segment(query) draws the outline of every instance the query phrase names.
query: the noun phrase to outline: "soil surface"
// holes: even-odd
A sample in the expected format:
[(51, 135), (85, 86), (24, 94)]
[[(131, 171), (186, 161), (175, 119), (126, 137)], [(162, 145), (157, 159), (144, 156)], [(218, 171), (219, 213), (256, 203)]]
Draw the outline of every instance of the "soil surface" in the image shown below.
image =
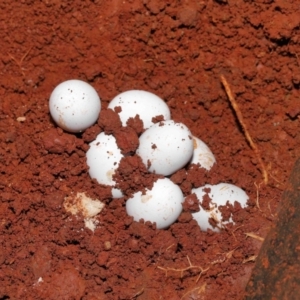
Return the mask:
[[(270, 0), (204, 1), (115, 0), (109, 1), (3, 0), (0, 4), (1, 44), (0, 67), (0, 299), (129, 299), (148, 300), (167, 299), (171, 300), (204, 299), (241, 299), (263, 239), (274, 222), (290, 171), (300, 152), (299, 116), (300, 112), (299, 19), (300, 7), (297, 1)], [(187, 125), (194, 135), (205, 141), (215, 155), (217, 163), (209, 172), (195, 167), (171, 176), (187, 196), (193, 187), (224, 182), (232, 183), (244, 189), (249, 196), (248, 208), (235, 210), (234, 222), (219, 233), (202, 231), (190, 215), (195, 203), (185, 203), (183, 211), (176, 223), (164, 230), (158, 230), (150, 223), (135, 222), (126, 213), (125, 206), (126, 198), (112, 199), (110, 188), (99, 184), (88, 176), (85, 154), (91, 142), (101, 130), (112, 130), (119, 125), (103, 123), (102, 119), (82, 134), (70, 134), (59, 129), (51, 119), (48, 106), (49, 96), (56, 85), (67, 79), (80, 79), (90, 83), (100, 95), (104, 114), (109, 101), (119, 93), (131, 89), (140, 89), (152, 92), (163, 98), (170, 107), (173, 119)], [(91, 198), (100, 200), (106, 205), (97, 218), (95, 231), (86, 228), (83, 217), (70, 214), (63, 205), (64, 198), (84, 192)], [(225, 77), (235, 97), (251, 136), (258, 148), (268, 174), (268, 183), (264, 184), (258, 157), (248, 143), (220, 79), (221, 74)], [(118, 172), (120, 183), (125, 173), (145, 177), (135, 157), (123, 162), (124, 168)], [(141, 130), (138, 120), (132, 120), (130, 127), (140, 134)], [(124, 132), (119, 133), (121, 142), (127, 148)]]

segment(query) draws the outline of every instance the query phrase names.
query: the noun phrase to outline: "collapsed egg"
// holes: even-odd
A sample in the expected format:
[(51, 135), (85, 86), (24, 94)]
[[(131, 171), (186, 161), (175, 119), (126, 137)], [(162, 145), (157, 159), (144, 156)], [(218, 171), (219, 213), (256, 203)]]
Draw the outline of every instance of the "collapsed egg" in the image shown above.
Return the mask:
[[(222, 183), (215, 185), (207, 185), (192, 190), (192, 193), (195, 193), (201, 204), (204, 198), (208, 196), (211, 200), (208, 207), (204, 208), (200, 203), (200, 212), (192, 213), (193, 218), (196, 220), (202, 231), (207, 231), (208, 228), (218, 233), (226, 224), (233, 222), (232, 218), (232, 214), (224, 220), (223, 219), (221, 211), (222, 206), (226, 206), (227, 202), (233, 206), (235, 202), (238, 202), (242, 208), (246, 207), (246, 204), (249, 197), (247, 195), (244, 190), (234, 185), (226, 183)], [(210, 219), (214, 222), (214, 226), (211, 224)]]
[(196, 137), (193, 137), (194, 146), (194, 150), (192, 158), (190, 162), (192, 164), (199, 164), (201, 168), (205, 168), (208, 172), (216, 162), (216, 160), (212, 152), (209, 148), (203, 141)]
[(115, 137), (111, 135), (107, 135), (104, 133), (100, 133), (94, 141), (90, 143), (90, 147), (86, 154), (87, 162), (88, 167), (89, 165), (89, 174), (91, 178), (95, 178), (100, 184), (112, 186), (112, 194), (114, 198), (118, 198), (123, 196), (122, 192), (118, 189), (114, 188), (115, 184), (116, 184), (112, 177), (118, 167), (121, 160), (123, 156), (121, 153), (121, 151), (117, 145)]
[(166, 103), (160, 98), (154, 94), (146, 91), (140, 90), (131, 90), (122, 93), (113, 98), (107, 107), (113, 110), (117, 107), (121, 107), (121, 111), (119, 114), (123, 126), (125, 126), (128, 119), (132, 117), (133, 118), (138, 114), (140, 118), (143, 121), (144, 129), (148, 128), (153, 125), (152, 118), (159, 116), (163, 116), (164, 120), (170, 120), (170, 111)]
[(80, 80), (69, 80), (59, 84), (52, 92), (49, 101), (49, 107), (51, 116), (57, 125), (63, 129), (70, 132), (79, 132), (83, 131), (95, 123), (98, 118), (101, 108), (101, 101), (96, 91), (92, 86), (85, 82)]
[(168, 227), (176, 221), (182, 210), (183, 194), (179, 187), (167, 178), (162, 179), (158, 179), (154, 184), (151, 190), (147, 189), (145, 194), (142, 194), (140, 191), (135, 193), (131, 198), (127, 200), (126, 204), (126, 208), (127, 214), (133, 217), (135, 221), (139, 221), (141, 218), (145, 221), (149, 221), (156, 224), (157, 229), (163, 229)]
[(193, 151), (193, 141), (191, 133), (185, 125), (181, 123), (177, 123), (171, 120), (165, 121), (155, 124), (145, 131), (139, 138), (140, 144), (136, 152), (136, 154), (140, 156), (143, 162), (148, 167), (148, 171), (158, 174), (167, 176), (170, 175), (186, 165), (192, 157)]

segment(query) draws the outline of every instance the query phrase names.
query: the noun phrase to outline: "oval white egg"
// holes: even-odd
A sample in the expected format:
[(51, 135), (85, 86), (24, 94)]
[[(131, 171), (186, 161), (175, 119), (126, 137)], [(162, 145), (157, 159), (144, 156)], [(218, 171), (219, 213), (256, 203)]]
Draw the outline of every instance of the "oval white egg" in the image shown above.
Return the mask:
[(86, 154), (87, 162), (88, 167), (89, 165), (89, 174), (91, 178), (95, 178), (100, 184), (112, 186), (112, 194), (114, 198), (119, 198), (123, 196), (122, 192), (114, 187), (116, 183), (112, 178), (123, 156), (120, 149), (118, 148), (115, 137), (111, 135), (107, 135), (104, 133), (100, 133), (94, 141), (90, 143), (90, 147)]
[[(248, 197), (244, 190), (234, 185), (226, 183), (222, 183), (215, 185), (207, 185), (192, 190), (192, 193), (195, 193), (198, 199), (201, 203), (205, 195), (208, 195), (211, 200), (210, 205), (210, 210), (205, 210), (200, 204), (200, 211), (192, 214), (193, 218), (196, 220), (202, 231), (207, 231), (208, 228), (218, 233), (225, 225), (229, 223), (233, 223), (232, 216), (226, 221), (222, 221), (222, 216), (218, 206), (225, 206), (227, 202), (233, 205), (235, 201), (240, 203), (241, 207), (245, 208), (247, 204)], [(209, 222), (210, 217), (214, 220), (217, 226), (213, 227)], [(211, 190), (208, 193), (204, 190), (209, 189)]]
[(140, 118), (143, 121), (144, 129), (146, 129), (153, 125), (152, 118), (162, 115), (166, 121), (170, 119), (170, 112), (169, 108), (165, 102), (160, 98), (154, 94), (146, 91), (140, 90), (131, 90), (122, 93), (113, 98), (107, 107), (113, 110), (116, 107), (121, 107), (122, 110), (119, 114), (123, 126), (125, 126), (128, 119), (132, 117), (133, 118), (138, 114)]
[(96, 91), (92, 86), (85, 82), (80, 80), (69, 80), (59, 84), (52, 92), (49, 101), (50, 114), (57, 125), (63, 129), (70, 132), (79, 132), (83, 131), (95, 123), (98, 118), (101, 108), (101, 101)]
[(157, 229), (163, 229), (168, 227), (176, 221), (180, 214), (182, 210), (182, 203), (184, 199), (182, 192), (179, 187), (167, 178), (162, 179), (158, 179), (154, 184), (152, 190), (146, 190), (146, 194), (142, 195), (142, 192), (136, 192), (133, 197), (127, 200), (126, 204), (126, 208), (127, 214), (133, 217), (135, 221), (139, 221), (140, 219), (144, 219), (144, 221), (149, 221), (156, 224)]
[(176, 123), (170, 119), (169, 121), (165, 121), (155, 124), (146, 130), (139, 138), (140, 143), (138, 148), (136, 154), (140, 156), (143, 162), (148, 168), (150, 172), (167, 176), (170, 175), (186, 165), (192, 157), (193, 151), (193, 141), (191, 133), (185, 125), (181, 123)]
[(201, 166), (200, 167), (204, 168), (209, 171), (216, 162), (216, 161), (215, 157), (210, 149), (203, 141), (198, 138), (193, 136), (194, 148), (193, 154), (190, 163), (193, 164), (198, 164)]

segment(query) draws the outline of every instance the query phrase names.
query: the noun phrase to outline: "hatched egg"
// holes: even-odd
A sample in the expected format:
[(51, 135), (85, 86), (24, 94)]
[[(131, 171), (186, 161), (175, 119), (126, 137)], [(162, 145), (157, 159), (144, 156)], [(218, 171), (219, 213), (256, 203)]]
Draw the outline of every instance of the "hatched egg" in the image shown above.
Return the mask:
[(139, 138), (140, 143), (138, 148), (136, 154), (140, 156), (143, 162), (148, 167), (148, 171), (158, 174), (167, 176), (170, 175), (186, 165), (190, 160), (192, 156), (194, 148), (193, 145), (193, 141), (191, 133), (185, 125), (181, 123), (177, 123), (171, 120), (170, 120), (157, 123), (148, 128)]
[(96, 91), (92, 86), (85, 82), (80, 80), (69, 80), (59, 84), (52, 92), (49, 101), (49, 107), (51, 116), (57, 125), (68, 132), (81, 132), (83, 131), (95, 123), (98, 118), (101, 108), (101, 101)]
[(141, 90), (131, 90), (122, 93), (113, 98), (107, 107), (113, 110), (117, 107), (121, 107), (121, 111), (119, 114), (123, 126), (125, 126), (128, 119), (132, 117), (133, 118), (138, 114), (140, 118), (143, 121), (144, 129), (146, 129), (153, 125), (152, 118), (159, 116), (163, 116), (164, 120), (170, 120), (170, 112), (169, 108), (165, 102), (161, 98), (150, 92)]
[[(192, 193), (196, 194), (197, 197), (200, 202), (200, 211), (192, 214), (193, 218), (196, 220), (202, 231), (207, 231), (208, 228), (218, 233), (226, 224), (230, 223), (234, 223), (232, 219), (232, 213), (226, 220), (222, 220), (222, 216), (220, 208), (223, 206), (226, 206), (227, 202), (232, 205), (236, 202), (238, 202), (242, 208), (246, 208), (247, 201), (249, 198), (245, 191), (238, 187), (234, 185), (226, 183), (222, 183), (215, 185), (210, 185), (208, 184), (202, 187), (192, 189)], [(204, 209), (201, 204), (205, 196), (210, 198), (209, 209)], [(216, 226), (212, 226), (208, 219), (212, 219)]]
[(90, 147), (86, 154), (87, 162), (88, 167), (89, 165), (89, 174), (91, 178), (95, 178), (100, 184), (112, 186), (112, 192), (113, 198), (118, 198), (123, 197), (122, 192), (118, 189), (114, 187), (116, 183), (112, 178), (123, 156), (121, 153), (121, 151), (117, 145), (115, 137), (111, 135), (107, 135), (104, 133), (100, 133), (93, 142), (90, 143)]
[(216, 161), (215, 157), (210, 149), (203, 141), (198, 138), (193, 136), (194, 150), (190, 164), (199, 164), (201, 168), (205, 168), (208, 172), (216, 162)]
[(141, 218), (145, 221), (149, 221), (156, 224), (157, 229), (163, 229), (168, 227), (176, 221), (180, 214), (182, 210), (182, 203), (184, 199), (181, 189), (168, 178), (158, 179), (154, 184), (151, 190), (147, 189), (145, 194), (142, 194), (140, 191), (135, 193), (131, 198), (127, 200), (126, 204), (126, 208), (127, 214), (133, 217), (135, 221), (139, 221)]

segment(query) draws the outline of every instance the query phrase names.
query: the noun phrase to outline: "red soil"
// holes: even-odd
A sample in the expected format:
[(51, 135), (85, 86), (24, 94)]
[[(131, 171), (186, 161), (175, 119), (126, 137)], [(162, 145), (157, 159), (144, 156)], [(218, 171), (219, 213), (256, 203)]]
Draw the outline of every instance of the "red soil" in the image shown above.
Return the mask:
[[(261, 244), (259, 237), (265, 237), (276, 216), (282, 193), (293, 165), (300, 152), (300, 139), (298, 117), (300, 113), (299, 14), (300, 7), (297, 1), (266, 0), (254, 1), (192, 1), (127, 0), (121, 1), (63, 1), (3, 0), (0, 4), (1, 10), (0, 147), (0, 299), (136, 299), (141, 300), (174, 299), (241, 299)], [(194, 135), (206, 142), (215, 155), (218, 162), (209, 173), (194, 167), (187, 174), (179, 173), (172, 176), (187, 196), (193, 187), (222, 182), (233, 183), (244, 189), (250, 197), (248, 209), (235, 211), (234, 223), (221, 233), (201, 232), (190, 212), (195, 210), (195, 199), (191, 198), (184, 205), (184, 211), (176, 223), (166, 230), (156, 230), (153, 225), (133, 222), (124, 209), (125, 199), (111, 200), (110, 188), (98, 184), (88, 176), (85, 155), (89, 143), (102, 130), (119, 130), (119, 138), (126, 152), (132, 151), (136, 144), (127, 145), (123, 137), (129, 133), (135, 138), (140, 129), (139, 119), (131, 120), (127, 133), (119, 129), (119, 124), (100, 121), (82, 134), (69, 134), (57, 128), (50, 118), (48, 106), (49, 94), (58, 83), (73, 78), (86, 80), (99, 92), (104, 110), (111, 99), (119, 93), (131, 89), (142, 89), (153, 92), (165, 100), (171, 109), (173, 119), (187, 125)], [(71, 216), (63, 207), (64, 198), (78, 192), (84, 192), (92, 198), (105, 202), (106, 206), (97, 218), (99, 223), (94, 233), (85, 227), (83, 218)], [(220, 81), (220, 74), (225, 76), (235, 96), (251, 135), (267, 168), (269, 179), (268, 185), (261, 184), (262, 176), (257, 158), (247, 142)], [(137, 177), (144, 173), (136, 171)]]

